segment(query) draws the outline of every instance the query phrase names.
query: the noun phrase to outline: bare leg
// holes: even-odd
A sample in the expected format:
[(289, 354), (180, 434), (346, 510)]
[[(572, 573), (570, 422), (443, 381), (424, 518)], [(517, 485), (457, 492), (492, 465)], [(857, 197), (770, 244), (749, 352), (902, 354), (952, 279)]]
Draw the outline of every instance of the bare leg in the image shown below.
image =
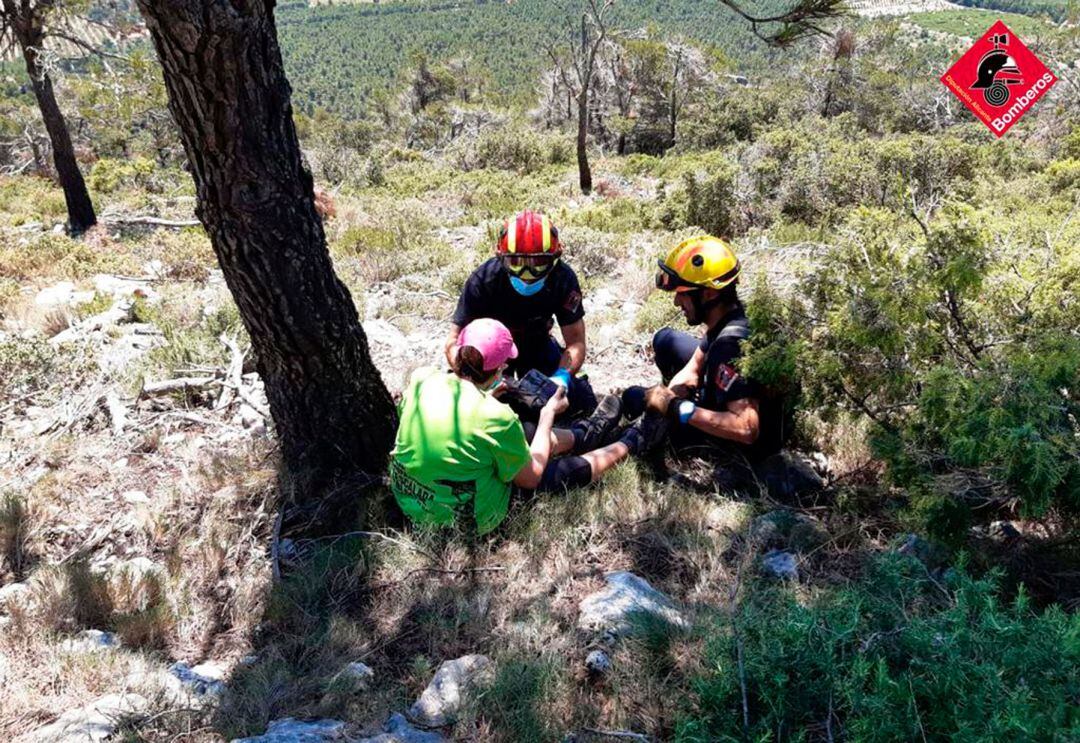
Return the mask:
[(574, 442), (574, 436), (572, 432), (566, 429), (561, 429), (553, 428), (551, 432), (551, 456), (559, 455), (568, 452), (573, 448)]
[(621, 442), (616, 442), (607, 446), (579, 455), (590, 464), (592, 471), (592, 482), (598, 481), (602, 475), (628, 456), (629, 452), (627, 445)]

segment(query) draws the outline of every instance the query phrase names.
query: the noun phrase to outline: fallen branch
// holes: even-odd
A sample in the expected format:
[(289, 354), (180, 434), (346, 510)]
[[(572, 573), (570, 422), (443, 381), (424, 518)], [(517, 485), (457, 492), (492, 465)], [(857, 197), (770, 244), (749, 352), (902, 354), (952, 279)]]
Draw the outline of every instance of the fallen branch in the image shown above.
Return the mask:
[(151, 395), (167, 394), (180, 391), (201, 390), (214, 385), (223, 384), (222, 380), (215, 377), (183, 377), (172, 379), (154, 382), (145, 381), (142, 390), (142, 394)]
[(197, 219), (183, 220), (169, 219), (151, 216), (152, 215), (110, 215), (102, 217), (101, 221), (110, 224), (142, 224), (165, 227), (180, 228), (199, 226), (203, 223)]

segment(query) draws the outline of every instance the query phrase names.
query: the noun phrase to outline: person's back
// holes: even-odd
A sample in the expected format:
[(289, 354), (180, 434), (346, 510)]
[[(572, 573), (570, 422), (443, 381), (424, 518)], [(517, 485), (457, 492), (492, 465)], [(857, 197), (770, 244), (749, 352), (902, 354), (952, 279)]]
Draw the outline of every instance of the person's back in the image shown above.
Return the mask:
[(414, 373), (400, 405), (400, 422), (391, 464), (391, 488), (404, 513), (416, 523), (448, 525), (464, 517), (475, 520), (477, 533), (483, 534), (498, 525), (506, 515), (510, 494), (510, 484), (516, 474), (530, 459), (530, 450), (519, 420), (510, 408), (455, 374), (426, 367)]

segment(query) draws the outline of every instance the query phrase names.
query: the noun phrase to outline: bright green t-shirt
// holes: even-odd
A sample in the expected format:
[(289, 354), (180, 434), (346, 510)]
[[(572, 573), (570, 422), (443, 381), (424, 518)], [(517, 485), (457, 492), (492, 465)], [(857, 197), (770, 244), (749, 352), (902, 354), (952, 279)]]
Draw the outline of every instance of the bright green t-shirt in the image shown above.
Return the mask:
[(416, 523), (448, 525), (471, 510), (480, 534), (492, 531), (505, 517), (508, 509), (511, 481), (532, 456), (519, 419), (509, 407), (456, 375), (428, 367), (415, 371), (399, 406), (400, 421), (391, 462), (391, 489), (405, 514)]

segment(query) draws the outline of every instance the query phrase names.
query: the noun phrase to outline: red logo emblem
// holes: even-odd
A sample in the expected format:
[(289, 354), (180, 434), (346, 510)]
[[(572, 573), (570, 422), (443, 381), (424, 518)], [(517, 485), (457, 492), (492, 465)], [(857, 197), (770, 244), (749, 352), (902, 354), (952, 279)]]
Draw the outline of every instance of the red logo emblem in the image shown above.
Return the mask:
[(999, 138), (1028, 111), (1058, 80), (1000, 19), (942, 76), (941, 81)]

